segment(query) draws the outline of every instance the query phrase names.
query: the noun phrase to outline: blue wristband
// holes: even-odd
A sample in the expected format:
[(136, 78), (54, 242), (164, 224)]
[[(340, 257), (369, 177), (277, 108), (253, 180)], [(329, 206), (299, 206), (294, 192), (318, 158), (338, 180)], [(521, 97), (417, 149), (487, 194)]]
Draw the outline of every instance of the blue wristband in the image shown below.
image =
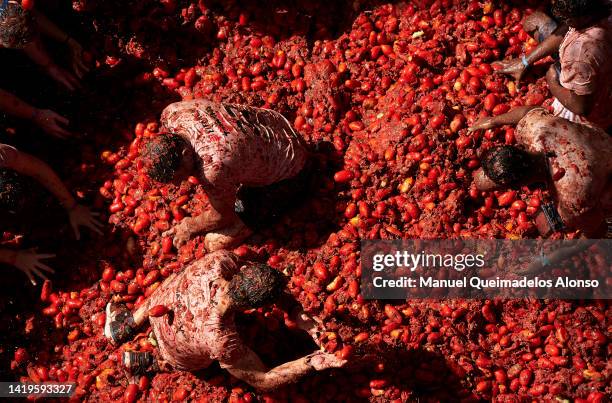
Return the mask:
[(521, 61), (525, 68), (528, 68), (530, 64), (529, 63), (527, 60), (526, 56), (527, 55), (523, 54), (521, 56)]
[(2, 3), (0, 5), (0, 16), (2, 15), (8, 6), (8, 4), (9, 0), (2, 0)]

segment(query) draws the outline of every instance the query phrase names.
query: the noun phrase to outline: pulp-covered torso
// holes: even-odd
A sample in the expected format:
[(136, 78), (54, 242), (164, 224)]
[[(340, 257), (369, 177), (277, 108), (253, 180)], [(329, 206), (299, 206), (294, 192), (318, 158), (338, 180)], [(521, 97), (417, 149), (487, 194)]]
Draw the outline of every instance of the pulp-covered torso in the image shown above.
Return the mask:
[(171, 104), (163, 111), (161, 120), (166, 130), (181, 135), (191, 143), (201, 160), (202, 174), (206, 182), (212, 187), (227, 188), (240, 185), (255, 186), (265, 186), (297, 175), (306, 163), (307, 153), (297, 134), (286, 119), (276, 111), (240, 105), (217, 103), (199, 99)]
[(195, 370), (206, 367), (216, 360), (223, 362), (230, 362), (234, 354), (238, 354), (241, 343), (235, 328), (232, 315), (220, 316), (218, 308), (224, 293), (223, 284), (239, 269), (235, 255), (226, 251), (218, 251), (210, 254), (189, 266), (182, 272), (164, 283), (162, 288), (152, 295), (149, 306), (164, 305), (170, 309), (169, 315), (149, 319), (158, 344), (161, 356), (164, 361), (176, 369), (185, 370)]
[(603, 201), (609, 182), (609, 176), (612, 166), (612, 142), (607, 134), (603, 130), (585, 125), (571, 122), (564, 119), (555, 117), (543, 109), (539, 108), (531, 111), (519, 122), (516, 132), (517, 143), (524, 145), (530, 152), (547, 154), (551, 178), (555, 178), (554, 186), (558, 200), (563, 207), (559, 212), (566, 223), (576, 222), (581, 216), (596, 208), (610, 209)]

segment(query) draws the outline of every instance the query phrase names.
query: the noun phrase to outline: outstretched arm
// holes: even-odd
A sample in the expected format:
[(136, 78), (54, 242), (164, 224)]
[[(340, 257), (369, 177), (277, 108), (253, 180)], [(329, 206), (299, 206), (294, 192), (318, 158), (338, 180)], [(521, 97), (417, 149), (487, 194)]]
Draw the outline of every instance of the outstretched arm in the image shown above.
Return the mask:
[(573, 91), (565, 88), (561, 85), (558, 71), (553, 63), (550, 67), (547, 73), (546, 78), (551, 94), (555, 97), (568, 109), (572, 112), (578, 115), (585, 116), (591, 112), (594, 102), (593, 94), (579, 95)]
[(35, 9), (30, 11), (35, 18), (38, 25), (40, 32), (58, 42), (62, 43), (66, 42), (70, 37), (58, 27), (51, 21), (42, 13)]
[(500, 68), (497, 73), (509, 75), (515, 78), (518, 84), (519, 83), (529, 67), (538, 61), (557, 52), (562, 42), (565, 35), (569, 29), (567, 25), (562, 24), (547, 38), (541, 43), (528, 55), (526, 55), (524, 61), (522, 58), (514, 59), (497, 63)]
[(518, 107), (505, 114), (497, 116), (481, 118), (468, 129), (469, 133), (476, 130), (484, 130), (493, 128), (505, 125), (516, 125), (528, 112), (539, 107), (535, 106), (521, 106), (523, 107)]
[(4, 166), (17, 172), (34, 179), (54, 195), (67, 211), (69, 215), (71, 225), (77, 238), (80, 239), (79, 227), (84, 226), (99, 234), (103, 234), (100, 229), (102, 225), (93, 217), (97, 213), (91, 213), (88, 208), (79, 205), (60, 179), (48, 165), (34, 156), (21, 152), (15, 151), (14, 156), (6, 161)]
[(8, 160), (6, 164), (6, 168), (11, 169), (26, 176), (33, 178), (53, 194), (66, 209), (70, 209), (76, 206), (77, 202), (56, 174), (47, 164), (35, 157), (24, 152), (16, 151), (14, 157)]
[(345, 360), (338, 359), (335, 355), (319, 351), (293, 361), (278, 366), (272, 369), (268, 370), (255, 353), (251, 350), (245, 347), (245, 354), (240, 357), (235, 363), (228, 364), (222, 363), (222, 366), (235, 377), (244, 381), (258, 390), (266, 391), (270, 391), (291, 383), (293, 383), (303, 376), (315, 371), (321, 371), (330, 368), (338, 368), (346, 364)]
[(22, 119), (28, 120), (33, 118), (36, 110), (35, 108), (14, 95), (4, 90), (0, 89), (0, 110), (12, 116)]
[(72, 134), (63, 127), (69, 123), (67, 119), (50, 110), (43, 110), (35, 108), (7, 91), (0, 89), (0, 110), (12, 116), (23, 119), (30, 120), (47, 133), (56, 137), (63, 138), (70, 136)]
[(48, 280), (43, 271), (50, 273), (54, 273), (53, 269), (41, 262), (39, 260), (56, 257), (52, 254), (37, 254), (35, 250), (18, 250), (18, 251), (0, 248), (0, 263), (14, 266), (27, 275), (33, 286), (37, 285), (36, 276), (44, 280)]
[(80, 44), (74, 39), (64, 32), (43, 14), (34, 9), (32, 13), (35, 17), (41, 33), (59, 42), (68, 46), (72, 55), (72, 66), (76, 74), (81, 78), (89, 69), (83, 60), (83, 50)]
[(73, 91), (81, 86), (78, 81), (72, 74), (56, 65), (43, 47), (40, 38), (37, 38), (25, 47), (24, 46), (24, 51), (31, 60), (40, 66), (55, 80), (67, 88), (68, 90)]
[(531, 65), (544, 58), (548, 56), (552, 55), (558, 51), (569, 28), (566, 24), (561, 24), (553, 33), (536, 47), (530, 54), (526, 56), (527, 62)]

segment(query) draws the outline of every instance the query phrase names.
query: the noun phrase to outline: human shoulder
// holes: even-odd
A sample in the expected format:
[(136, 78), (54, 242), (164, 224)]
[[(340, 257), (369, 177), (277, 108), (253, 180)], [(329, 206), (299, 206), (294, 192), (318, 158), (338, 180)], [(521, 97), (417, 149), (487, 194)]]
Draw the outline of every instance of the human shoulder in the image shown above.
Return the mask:
[(548, 123), (553, 116), (549, 111), (541, 107), (539, 107), (531, 110), (524, 115), (517, 125), (517, 131), (523, 132), (527, 130), (532, 131), (537, 128), (544, 126)]
[(582, 30), (576, 30), (568, 34), (568, 40), (564, 54), (571, 57), (575, 62), (583, 61), (596, 56), (609, 49), (610, 41), (612, 38), (612, 24), (609, 19), (601, 22), (595, 25)]
[(571, 123), (564, 119), (553, 116), (549, 111), (543, 108), (535, 108), (526, 114), (521, 120), (517, 126), (515, 134), (517, 142), (525, 146), (533, 152), (537, 152), (542, 151), (543, 144), (543, 140), (558, 136), (560, 132), (566, 131)]
[(232, 277), (239, 267), (239, 257), (232, 252), (225, 250), (219, 250), (208, 254), (199, 260), (197, 261), (200, 270), (203, 270), (210, 273), (211, 275), (218, 276), (228, 279)]

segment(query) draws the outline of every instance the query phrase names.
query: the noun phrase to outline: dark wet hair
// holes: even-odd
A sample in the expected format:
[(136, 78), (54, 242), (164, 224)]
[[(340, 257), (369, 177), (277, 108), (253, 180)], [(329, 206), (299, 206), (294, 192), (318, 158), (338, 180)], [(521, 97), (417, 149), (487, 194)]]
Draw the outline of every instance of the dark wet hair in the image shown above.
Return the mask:
[(257, 308), (273, 302), (280, 296), (286, 283), (286, 277), (280, 272), (264, 264), (251, 264), (242, 268), (231, 280), (229, 286), (229, 295), (232, 301), (232, 306), (243, 308)]
[(182, 162), (184, 148), (188, 146), (187, 142), (181, 137), (175, 134), (166, 134), (156, 137), (146, 144), (143, 155), (148, 161), (147, 174), (154, 180), (165, 183), (170, 182), (174, 177)]
[(33, 41), (35, 35), (33, 18), (30, 13), (22, 8), (20, 4), (10, 3), (0, 16), (0, 45), (4, 46), (8, 48), (19, 49), (24, 47)]
[(14, 171), (6, 169), (0, 169), (0, 210), (4, 213), (16, 215), (22, 214), (28, 207), (29, 194), (31, 190), (25, 178)]
[(610, 11), (610, 6), (607, 0), (555, 0), (552, 5), (552, 11), (554, 16), (564, 20), (573, 18), (588, 17), (603, 17), (608, 15)]
[(494, 182), (499, 185), (506, 186), (515, 185), (528, 175), (532, 169), (531, 157), (522, 149), (512, 146), (505, 145), (491, 148), (485, 151), (481, 158), (481, 164), (486, 175)]

